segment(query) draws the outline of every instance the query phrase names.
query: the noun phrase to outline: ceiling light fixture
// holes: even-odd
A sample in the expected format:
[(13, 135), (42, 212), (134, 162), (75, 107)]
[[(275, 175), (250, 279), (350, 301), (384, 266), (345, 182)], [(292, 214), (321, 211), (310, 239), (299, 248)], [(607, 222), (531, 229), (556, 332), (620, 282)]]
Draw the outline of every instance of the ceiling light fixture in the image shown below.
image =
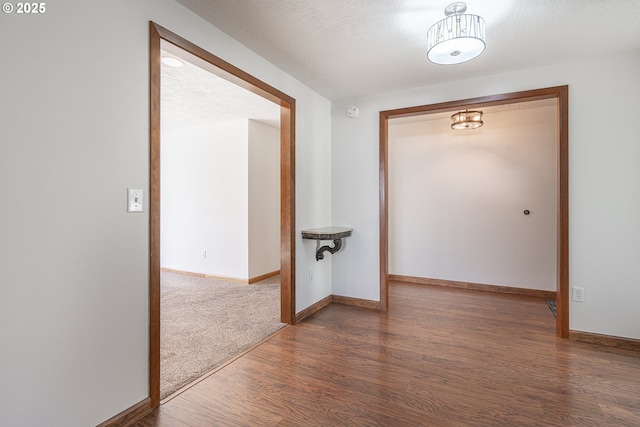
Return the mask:
[(166, 56), (161, 59), (162, 63), (168, 66), (173, 67), (182, 67), (184, 66), (184, 62), (178, 58)]
[(481, 127), (483, 124), (482, 116), (483, 118), (483, 112), (475, 110), (465, 110), (452, 115), (451, 118), (453, 122), (450, 127), (454, 130), (458, 130), (475, 129)]
[(470, 60), (480, 55), (485, 50), (485, 23), (483, 18), (477, 15), (464, 14), (468, 6), (463, 2), (453, 2), (445, 8), (446, 18), (432, 25), (427, 32), (428, 49), (427, 56), (430, 61), (437, 64), (459, 64)]

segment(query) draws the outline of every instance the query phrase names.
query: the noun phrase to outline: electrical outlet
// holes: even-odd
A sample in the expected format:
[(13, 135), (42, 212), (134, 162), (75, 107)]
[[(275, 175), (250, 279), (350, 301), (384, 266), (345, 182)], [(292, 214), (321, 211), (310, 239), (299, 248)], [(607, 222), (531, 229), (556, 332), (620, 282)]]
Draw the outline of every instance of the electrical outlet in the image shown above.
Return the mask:
[(201, 255), (202, 258), (206, 258), (207, 256), (207, 252), (206, 250), (202, 250)]
[(577, 302), (584, 302), (584, 288), (582, 287), (573, 287), (572, 290), (572, 301)]

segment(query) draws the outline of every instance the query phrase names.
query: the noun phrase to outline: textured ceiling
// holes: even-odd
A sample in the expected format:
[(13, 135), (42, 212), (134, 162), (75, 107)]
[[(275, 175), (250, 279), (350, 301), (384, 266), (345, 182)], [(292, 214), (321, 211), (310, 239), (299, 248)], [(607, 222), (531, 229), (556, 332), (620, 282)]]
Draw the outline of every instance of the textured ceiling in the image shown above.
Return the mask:
[(430, 63), (426, 58), (426, 32), (431, 25), (444, 17), (444, 8), (452, 1), (430, 0), (176, 0), (240, 42), (331, 100), (361, 96), (505, 72), (611, 53), (640, 49), (640, 0), (469, 0), (467, 13), (480, 14), (486, 21), (487, 48), (481, 56), (464, 64), (444, 66)]
[[(162, 64), (161, 69), (161, 114), (163, 130), (194, 127), (220, 122), (243, 118), (256, 120), (278, 128), (280, 121), (280, 107), (276, 104), (244, 89), (193, 64), (190, 59), (196, 62), (192, 56), (184, 51), (180, 51), (179, 57), (184, 62), (184, 67), (173, 67)], [(172, 53), (162, 50), (161, 57), (178, 57)], [(177, 48), (172, 48), (175, 53)]]

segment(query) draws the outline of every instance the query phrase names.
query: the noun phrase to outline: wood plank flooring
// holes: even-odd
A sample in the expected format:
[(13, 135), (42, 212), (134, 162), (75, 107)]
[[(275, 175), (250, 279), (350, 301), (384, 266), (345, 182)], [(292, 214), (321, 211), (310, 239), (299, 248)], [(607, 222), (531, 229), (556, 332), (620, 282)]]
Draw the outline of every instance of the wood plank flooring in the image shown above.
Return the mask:
[(157, 409), (135, 425), (139, 427), (162, 426), (520, 426), (640, 426), (640, 355), (630, 351), (605, 348), (556, 338), (554, 318), (543, 299), (410, 284), (392, 283), (390, 290), (390, 310), (386, 312), (363, 308), (332, 304), (295, 326), (288, 327), (248, 353)]

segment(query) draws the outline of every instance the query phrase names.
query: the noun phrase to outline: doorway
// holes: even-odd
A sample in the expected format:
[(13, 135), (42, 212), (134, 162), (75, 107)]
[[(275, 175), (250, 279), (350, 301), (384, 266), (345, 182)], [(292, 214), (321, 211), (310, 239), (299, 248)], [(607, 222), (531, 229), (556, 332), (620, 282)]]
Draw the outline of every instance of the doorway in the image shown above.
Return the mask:
[(295, 155), (295, 100), (287, 95), (155, 23), (150, 22), (150, 212), (150, 382), (150, 397), (152, 409), (160, 404), (160, 193), (160, 95), (161, 79), (160, 74), (161, 44), (172, 45), (194, 56), (198, 61), (196, 65), (208, 71), (258, 95), (280, 106), (280, 272), (281, 276), (280, 295), (280, 316), (282, 323), (295, 324), (295, 236)]
[(556, 289), (557, 302), (556, 335), (567, 339), (569, 333), (568, 312), (568, 279), (569, 275), (568, 252), (568, 86), (561, 86), (542, 89), (511, 93), (449, 102), (384, 111), (380, 111), (380, 304), (383, 309), (388, 309), (389, 252), (388, 181), (388, 167), (389, 119), (459, 110), (472, 107), (479, 108), (547, 99), (556, 99), (558, 120), (557, 157), (558, 182), (557, 201), (558, 212), (557, 217), (557, 266)]

